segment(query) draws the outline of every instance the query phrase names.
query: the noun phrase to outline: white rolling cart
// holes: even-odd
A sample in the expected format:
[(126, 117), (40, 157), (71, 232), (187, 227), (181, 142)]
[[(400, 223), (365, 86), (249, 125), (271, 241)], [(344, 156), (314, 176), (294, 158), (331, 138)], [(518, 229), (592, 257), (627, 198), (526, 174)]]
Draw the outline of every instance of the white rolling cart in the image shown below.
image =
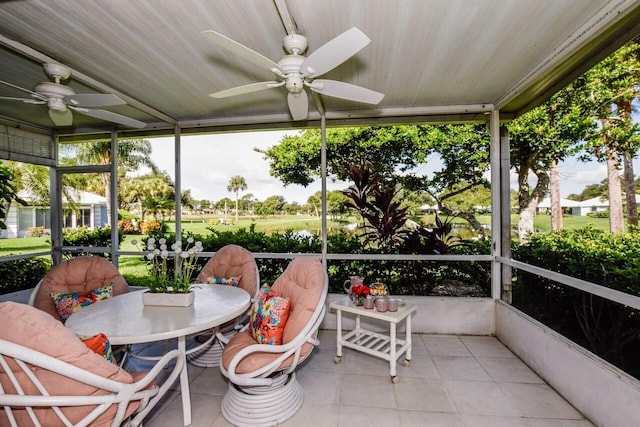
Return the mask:
[[(404, 354), (403, 365), (409, 366), (411, 357), (411, 314), (416, 311), (416, 304), (408, 304), (400, 306), (396, 312), (379, 312), (375, 309), (366, 309), (361, 306), (355, 306), (346, 295), (343, 300), (335, 301), (330, 304), (330, 308), (336, 310), (337, 318), (337, 354), (334, 363), (339, 364), (342, 360), (342, 347), (346, 347), (372, 355), (388, 361), (390, 366), (390, 375), (392, 383), (398, 383), (399, 379), (396, 374), (396, 362)], [(390, 331), (389, 335), (362, 329), (360, 320), (361, 316), (388, 322)], [(342, 312), (355, 314), (355, 328), (343, 335), (342, 330)], [(398, 339), (396, 335), (397, 324), (405, 320), (405, 340)]]

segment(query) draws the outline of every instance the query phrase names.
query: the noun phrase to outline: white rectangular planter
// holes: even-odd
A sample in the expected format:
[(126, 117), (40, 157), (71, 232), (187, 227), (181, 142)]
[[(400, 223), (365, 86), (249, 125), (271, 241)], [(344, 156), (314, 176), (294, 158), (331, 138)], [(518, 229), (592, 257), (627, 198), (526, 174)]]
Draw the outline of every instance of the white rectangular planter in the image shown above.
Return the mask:
[(152, 306), (163, 306), (186, 307), (192, 305), (194, 302), (195, 296), (195, 292), (192, 291), (187, 293), (153, 293), (146, 290), (142, 295), (143, 305)]

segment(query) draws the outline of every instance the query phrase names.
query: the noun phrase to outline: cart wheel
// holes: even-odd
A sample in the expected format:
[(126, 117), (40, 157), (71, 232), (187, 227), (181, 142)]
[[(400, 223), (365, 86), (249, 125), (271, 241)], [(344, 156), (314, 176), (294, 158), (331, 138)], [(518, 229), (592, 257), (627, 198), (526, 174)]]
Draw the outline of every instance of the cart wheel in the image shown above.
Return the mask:
[(391, 381), (394, 385), (395, 384), (399, 383), (399, 378), (396, 376), (391, 376)]
[(402, 365), (406, 367), (410, 366), (410, 360), (406, 359), (404, 359), (402, 363)]
[(342, 360), (342, 357), (340, 356), (336, 356), (334, 359), (335, 364), (341, 364)]

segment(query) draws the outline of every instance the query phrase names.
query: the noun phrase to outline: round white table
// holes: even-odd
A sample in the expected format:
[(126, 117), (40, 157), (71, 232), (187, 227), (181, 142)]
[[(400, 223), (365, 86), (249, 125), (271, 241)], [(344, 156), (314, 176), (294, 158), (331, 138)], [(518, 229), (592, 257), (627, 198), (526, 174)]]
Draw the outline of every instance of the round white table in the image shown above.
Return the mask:
[(142, 304), (142, 294), (146, 291), (136, 291), (119, 295), (81, 309), (68, 318), (65, 325), (78, 336), (85, 337), (103, 333), (108, 337), (112, 345), (121, 345), (141, 343), (177, 338), (178, 348), (185, 362), (180, 375), (181, 390), (183, 405), (184, 425), (191, 425), (191, 409), (186, 358), (186, 337), (215, 327), (235, 318), (246, 311), (250, 304), (250, 295), (241, 288), (219, 285), (196, 284), (193, 288), (196, 294), (194, 304), (186, 307), (146, 306)]

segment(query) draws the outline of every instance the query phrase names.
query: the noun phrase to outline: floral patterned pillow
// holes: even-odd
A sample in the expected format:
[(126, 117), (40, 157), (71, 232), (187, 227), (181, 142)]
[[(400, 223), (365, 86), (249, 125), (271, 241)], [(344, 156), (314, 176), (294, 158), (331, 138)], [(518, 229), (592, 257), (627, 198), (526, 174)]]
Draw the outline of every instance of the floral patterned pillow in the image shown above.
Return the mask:
[(57, 293), (50, 293), (51, 297), (64, 324), (68, 318), (70, 316), (77, 311), (96, 302), (105, 300), (111, 297), (113, 288), (113, 283), (109, 284), (109, 285), (91, 290), (87, 292)]
[(226, 278), (221, 278), (213, 276), (208, 277), (205, 281), (205, 283), (210, 284), (219, 284), (231, 286), (235, 286), (237, 287), (239, 283), (242, 276), (241, 275), (239, 276), (232, 277)]
[(269, 285), (265, 283), (260, 289), (253, 307), (249, 327), (249, 331), (259, 344), (265, 344), (278, 345), (282, 344), (282, 339), (286, 322), (289, 315), (290, 307), (290, 302), (289, 298), (279, 296), (273, 291)]

